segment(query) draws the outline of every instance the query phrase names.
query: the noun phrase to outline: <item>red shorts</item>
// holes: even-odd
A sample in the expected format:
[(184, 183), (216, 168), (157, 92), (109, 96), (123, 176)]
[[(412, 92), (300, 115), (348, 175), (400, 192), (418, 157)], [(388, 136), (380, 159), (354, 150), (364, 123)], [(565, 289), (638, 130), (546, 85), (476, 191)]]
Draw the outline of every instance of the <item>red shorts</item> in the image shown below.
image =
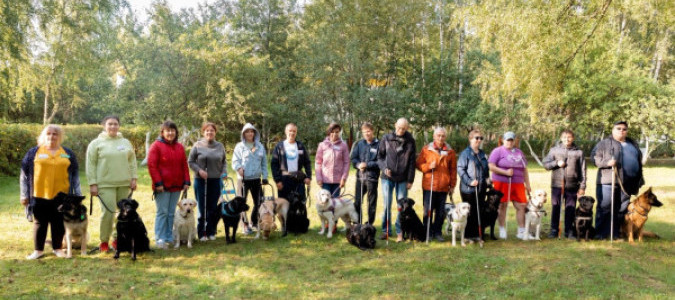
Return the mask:
[[(526, 191), (524, 183), (512, 183), (510, 189), (511, 193), (510, 200), (516, 202), (523, 203), (527, 203)], [(495, 189), (503, 193), (504, 195), (501, 200), (502, 203), (507, 202), (509, 198), (508, 194), (509, 186), (507, 182), (494, 181), (493, 183)]]

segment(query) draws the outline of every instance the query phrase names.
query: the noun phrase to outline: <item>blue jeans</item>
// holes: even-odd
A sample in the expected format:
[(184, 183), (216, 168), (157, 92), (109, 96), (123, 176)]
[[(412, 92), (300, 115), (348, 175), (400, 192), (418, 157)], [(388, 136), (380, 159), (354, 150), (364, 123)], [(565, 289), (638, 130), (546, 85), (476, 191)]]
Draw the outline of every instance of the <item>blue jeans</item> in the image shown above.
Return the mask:
[[(208, 178), (206, 182), (203, 178), (195, 178), (193, 186), (198, 204), (198, 212), (199, 210), (197, 233), (199, 238), (206, 236), (215, 236), (217, 231), (217, 225), (221, 218), (221, 213), (218, 209), (217, 203), (221, 195), (223, 186), (221, 178)], [(208, 190), (206, 190), (207, 186), (208, 184)]]
[(322, 183), (322, 187), (321, 188), (329, 191), (331, 194), (333, 198), (338, 197), (340, 192), (336, 190), (339, 190), (339, 184)]
[(156, 208), (155, 229), (155, 241), (162, 240), (166, 242), (173, 242), (173, 237), (172, 230), (176, 206), (181, 192), (177, 191), (178, 192), (163, 192), (156, 194), (155, 199)]
[[(431, 201), (431, 209), (432, 221), (431, 226), (429, 232), (430, 232), (429, 237), (442, 236), (442, 226), (444, 221), (445, 213), (445, 203), (447, 198), (448, 192), (434, 192)], [(431, 196), (431, 192), (428, 190), (423, 190), (423, 197), (424, 215), (423, 222), (426, 230), (427, 227), (429, 207), (429, 200)]]
[[(391, 208), (393, 192), (394, 188), (396, 191), (397, 200), (400, 199), (407, 198), (407, 182), (404, 181), (400, 182), (395, 182), (384, 178), (381, 180), (382, 184), (383, 202), (384, 200), (385, 211), (383, 215), (382, 226), (382, 232), (386, 233), (388, 227), (389, 229), (388, 235), (392, 236), (391, 235)], [(400, 220), (400, 213), (396, 218), (395, 225), (396, 233), (399, 234), (401, 233)], [(398, 203), (397, 204), (397, 208), (399, 208)]]
[[(596, 208), (596, 217), (595, 221), (596, 233), (596, 238), (602, 239), (609, 238), (611, 226), (611, 185), (596, 185), (596, 196), (598, 200)], [(622, 192), (619, 186), (614, 187), (614, 227), (613, 232), (614, 238), (618, 238), (620, 226), (622, 225), (630, 200), (630, 195), (627, 195)]]

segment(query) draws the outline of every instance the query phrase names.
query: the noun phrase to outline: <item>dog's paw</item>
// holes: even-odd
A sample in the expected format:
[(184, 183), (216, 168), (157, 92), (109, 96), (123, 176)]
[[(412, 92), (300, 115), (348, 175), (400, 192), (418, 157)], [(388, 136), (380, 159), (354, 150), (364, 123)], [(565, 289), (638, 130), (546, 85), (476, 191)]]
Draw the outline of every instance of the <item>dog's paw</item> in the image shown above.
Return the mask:
[(323, 235), (324, 234), (324, 230), (323, 229), (318, 232), (319, 235)]

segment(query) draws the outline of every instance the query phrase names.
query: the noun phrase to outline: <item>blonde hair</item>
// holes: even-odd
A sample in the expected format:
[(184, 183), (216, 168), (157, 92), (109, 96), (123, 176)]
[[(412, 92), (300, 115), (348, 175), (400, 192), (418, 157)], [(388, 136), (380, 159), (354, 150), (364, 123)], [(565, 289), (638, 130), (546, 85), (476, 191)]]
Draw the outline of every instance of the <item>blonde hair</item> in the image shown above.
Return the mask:
[(49, 124), (44, 128), (40, 134), (37, 139), (37, 142), (38, 146), (42, 146), (46, 144), (47, 142), (47, 134), (50, 129), (52, 129), (57, 132), (59, 138), (58, 139), (58, 143), (60, 146), (64, 138), (64, 132), (62, 128), (58, 125), (53, 124)]

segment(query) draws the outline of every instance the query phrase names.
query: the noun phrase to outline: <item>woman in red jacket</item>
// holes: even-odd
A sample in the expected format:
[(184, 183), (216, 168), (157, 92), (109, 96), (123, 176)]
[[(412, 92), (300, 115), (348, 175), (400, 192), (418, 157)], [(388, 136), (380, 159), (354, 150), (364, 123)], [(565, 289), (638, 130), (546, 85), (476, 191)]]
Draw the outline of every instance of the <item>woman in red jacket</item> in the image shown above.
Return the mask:
[(150, 148), (148, 156), (148, 169), (152, 180), (157, 210), (155, 222), (155, 238), (156, 246), (161, 249), (166, 249), (169, 243), (173, 243), (173, 236), (172, 232), (175, 208), (182, 190), (187, 190), (190, 184), (190, 180), (186, 155), (183, 145), (176, 140), (178, 133), (176, 124), (170, 121), (166, 121), (161, 126), (159, 138), (154, 142)]

